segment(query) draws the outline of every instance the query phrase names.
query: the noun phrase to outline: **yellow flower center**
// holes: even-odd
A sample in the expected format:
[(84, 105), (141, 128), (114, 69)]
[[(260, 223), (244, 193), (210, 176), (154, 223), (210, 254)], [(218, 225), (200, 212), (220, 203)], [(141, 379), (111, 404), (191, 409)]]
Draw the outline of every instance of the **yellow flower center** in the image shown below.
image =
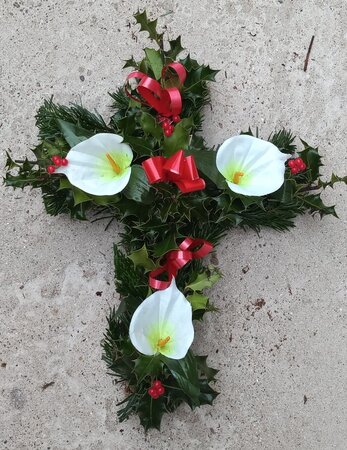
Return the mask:
[(244, 175), (244, 172), (242, 172), (238, 171), (234, 173), (232, 182), (235, 184), (239, 184), (240, 182), (241, 177), (245, 176)]
[(112, 168), (116, 174), (120, 174), (121, 173), (121, 169), (119, 165), (117, 164), (109, 153), (106, 153), (106, 156)]
[(164, 347), (170, 340), (170, 336), (168, 336), (164, 339), (159, 339), (157, 345), (160, 348)]

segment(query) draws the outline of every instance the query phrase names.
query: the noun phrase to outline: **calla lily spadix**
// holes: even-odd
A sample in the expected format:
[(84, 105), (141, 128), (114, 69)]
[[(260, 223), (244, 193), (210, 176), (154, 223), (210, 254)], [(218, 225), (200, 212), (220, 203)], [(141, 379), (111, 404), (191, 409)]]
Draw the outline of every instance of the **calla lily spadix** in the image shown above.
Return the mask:
[(279, 189), (282, 185), (284, 181), (285, 163), (290, 156), (280, 152), (276, 146), (271, 143), (252, 136), (244, 135), (240, 135), (229, 138), (225, 141), (218, 150), (216, 158), (216, 165), (218, 170), (225, 178), (230, 189), (236, 193), (247, 196), (260, 196), (272, 193)]
[(191, 305), (176, 286), (174, 277), (170, 285), (167, 289), (158, 291), (146, 298), (135, 311), (132, 317), (129, 330), (130, 339), (135, 348), (141, 353), (147, 355), (151, 355), (162, 354), (173, 359), (180, 359), (185, 357), (194, 339), (194, 330), (192, 320), (192, 310)]
[(133, 158), (133, 153), (130, 147), (126, 144), (122, 143), (123, 138), (117, 134), (99, 133), (71, 148), (66, 157), (68, 161), (68, 165), (64, 167), (59, 167), (55, 172), (65, 174), (72, 185), (73, 185), (87, 193), (94, 195), (113, 195), (123, 190), (129, 182), (131, 171), (130, 165)]

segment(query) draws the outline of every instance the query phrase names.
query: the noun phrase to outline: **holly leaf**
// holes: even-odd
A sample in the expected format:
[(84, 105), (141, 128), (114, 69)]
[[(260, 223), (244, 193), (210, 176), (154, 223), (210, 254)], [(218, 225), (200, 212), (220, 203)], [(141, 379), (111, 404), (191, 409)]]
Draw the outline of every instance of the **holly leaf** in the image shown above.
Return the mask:
[(138, 379), (139, 384), (145, 377), (150, 376), (157, 376), (161, 371), (162, 363), (160, 357), (156, 355), (152, 356), (140, 355), (135, 361), (135, 367), (134, 369)]
[(68, 144), (72, 147), (85, 140), (89, 138), (94, 134), (90, 131), (69, 122), (67, 122), (61, 119), (57, 119), (57, 124), (60, 130)]
[(154, 257), (159, 258), (163, 256), (168, 252), (171, 250), (173, 250), (177, 249), (177, 246), (175, 234), (171, 234), (173, 233), (167, 235), (165, 239), (159, 243), (155, 245), (153, 253)]
[(177, 152), (178, 150), (187, 148), (189, 144), (190, 138), (190, 131), (193, 125), (193, 121), (192, 118), (185, 118), (180, 121), (175, 127), (173, 134), (169, 137), (164, 136), (163, 152), (164, 156), (170, 156)]
[(14, 168), (20, 167), (20, 165), (13, 160), (9, 152), (7, 150), (6, 152), (6, 158), (5, 169), (10, 170)]
[(195, 70), (200, 67), (199, 63), (194, 59), (191, 58), (189, 53), (185, 58), (180, 61), (184, 66), (188, 72), (190, 72)]
[(148, 19), (146, 11), (143, 11), (141, 14), (139, 10), (134, 16), (138, 25), (140, 25), (140, 31), (147, 31), (149, 34), (149, 38), (157, 43), (160, 48), (162, 48), (163, 42), (163, 34), (159, 34), (156, 29), (157, 23), (157, 19), (156, 19), (152, 21)]
[(140, 249), (135, 251), (128, 256), (133, 262), (135, 267), (142, 267), (148, 271), (153, 270), (156, 266), (154, 262), (149, 258), (147, 249), (145, 243)]
[(208, 356), (197, 356), (196, 354), (195, 359), (196, 359), (198, 368), (202, 374), (206, 376), (208, 382), (215, 381), (216, 381), (215, 376), (219, 371), (220, 370), (214, 369), (212, 368), (207, 365), (207, 360)]
[[(241, 130), (240, 135), (242, 135), (254, 136), (254, 134), (251, 128), (249, 127), (247, 131), (242, 131)], [(258, 137), (258, 129), (257, 127), (256, 137)]]
[(227, 187), (224, 177), (220, 173), (217, 169), (216, 164), (216, 151), (212, 150), (200, 149), (190, 148), (184, 153), (187, 155), (193, 155), (198, 169), (216, 185), (220, 189), (226, 189)]
[(164, 413), (167, 412), (165, 406), (165, 398), (166, 397), (162, 396), (155, 400), (146, 393), (142, 398), (138, 408), (137, 412), (139, 416), (141, 425), (144, 427), (145, 431), (147, 431), (152, 428), (156, 428), (160, 431), (161, 420)]
[(128, 115), (117, 121), (117, 126), (118, 130), (122, 136), (132, 136), (135, 130), (136, 126), (135, 115)]
[(154, 75), (157, 80), (161, 79), (161, 75), (163, 67), (163, 63), (162, 58), (159, 51), (150, 48), (146, 48), (144, 49), (147, 59), (148, 60)]
[(311, 181), (315, 181), (319, 176), (319, 168), (323, 165), (321, 162), (321, 156), (319, 155), (318, 148), (313, 148), (308, 145), (305, 141), (301, 140), (301, 141), (305, 147), (304, 151), (298, 152), (299, 155), (303, 160), (307, 167), (308, 171), (310, 175)]
[(152, 197), (150, 191), (151, 187), (148, 182), (147, 177), (142, 167), (138, 165), (133, 165), (131, 169), (131, 176), (129, 181), (127, 185), (123, 191), (123, 193), (128, 199), (143, 203), (148, 204), (152, 202)]
[(195, 69), (190, 71), (185, 82), (184, 87), (185, 91), (189, 91), (191, 93), (197, 94), (201, 94), (201, 90), (207, 81), (215, 81), (215, 78), (219, 71), (220, 70), (214, 70), (207, 66), (203, 65)]
[(141, 126), (143, 130), (146, 134), (150, 134), (158, 140), (162, 139), (163, 133), (162, 129), (161, 127), (154, 117), (150, 114), (146, 112), (142, 112), (140, 120)]
[(166, 53), (169, 58), (174, 61), (175, 61), (177, 57), (184, 49), (181, 44), (181, 36), (178, 36), (177, 38), (173, 40), (169, 40), (169, 44), (170, 48)]
[(332, 215), (338, 218), (338, 217), (335, 210), (335, 206), (326, 206), (323, 202), (320, 196), (320, 194), (316, 194), (314, 195), (307, 195), (302, 197), (302, 200), (305, 206), (312, 214), (319, 213), (319, 214), (321, 218), (326, 215)]
[(208, 297), (200, 293), (196, 292), (192, 293), (194, 294), (189, 295), (186, 297), (187, 299), (191, 304), (193, 312), (197, 310), (206, 309), (207, 304), (208, 300)]
[(200, 391), (201, 391), (199, 399), (200, 401), (200, 405), (202, 405), (207, 404), (212, 405), (214, 400), (219, 394), (218, 392), (213, 389), (209, 385), (207, 380), (200, 380)]
[(237, 194), (229, 190), (227, 191), (230, 196), (231, 200), (232, 201), (234, 207), (234, 201), (237, 200), (242, 203), (242, 210), (247, 210), (250, 206), (255, 204), (261, 207), (264, 199), (264, 197), (260, 196), (246, 196), (239, 194)]
[(3, 180), (4, 184), (8, 187), (19, 188), (23, 188), (27, 186), (36, 187), (40, 186), (43, 183), (40, 180), (40, 176), (38, 171), (33, 172), (22, 172), (17, 175), (11, 175), (10, 173), (6, 173), (6, 175)]
[(271, 199), (273, 199), (277, 200), (282, 203), (287, 203), (287, 204), (292, 202), (296, 187), (296, 183), (294, 179), (290, 179), (286, 178), (285, 177), (283, 185), (276, 191), (270, 195)]
[(324, 189), (329, 186), (329, 187), (333, 188), (335, 183), (341, 182), (347, 184), (347, 176), (343, 177), (340, 177), (334, 174), (334, 173), (331, 175), (331, 179), (327, 182), (323, 182), (323, 181), (319, 179), (318, 182), (318, 187)]
[(90, 196), (92, 200), (95, 204), (103, 206), (107, 206), (115, 204), (119, 202), (121, 198), (121, 196), (116, 194), (117, 195), (107, 196), (102, 196), (90, 195)]
[(60, 179), (59, 184), (59, 188), (58, 190), (70, 189), (72, 191), (74, 202), (74, 206), (76, 206), (82, 203), (87, 202), (92, 200), (91, 196), (80, 189), (72, 185), (66, 177)]
[(193, 291), (202, 291), (203, 289), (210, 288), (220, 279), (222, 275), (221, 274), (219, 270), (215, 267), (211, 266), (209, 269), (197, 275), (196, 279), (191, 283), (186, 286), (186, 290), (190, 289)]
[(132, 56), (130, 59), (126, 60), (125, 61), (124, 66), (123, 64), (123, 69), (128, 68), (128, 67), (138, 69), (139, 67), (139, 63), (135, 61), (134, 57)]
[(74, 201), (74, 206), (90, 201), (91, 201), (91, 198), (88, 194), (81, 190), (75, 187), (72, 188), (72, 189)]
[(135, 137), (127, 135), (128, 136), (124, 136), (124, 142), (129, 144), (135, 153), (139, 156), (145, 156), (152, 155), (153, 149), (151, 143), (143, 138)]
[(168, 368), (179, 386), (183, 391), (189, 398), (193, 407), (200, 405), (200, 388), (198, 375), (197, 362), (192, 352), (188, 351), (187, 355), (182, 359), (177, 360), (165, 357), (164, 355), (161, 355), (161, 359)]

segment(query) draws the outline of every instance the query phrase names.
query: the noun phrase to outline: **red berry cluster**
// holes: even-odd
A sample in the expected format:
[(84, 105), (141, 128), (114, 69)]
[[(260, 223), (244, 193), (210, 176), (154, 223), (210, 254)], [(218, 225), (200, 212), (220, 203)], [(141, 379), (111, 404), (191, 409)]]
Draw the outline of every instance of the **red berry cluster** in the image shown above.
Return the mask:
[(181, 120), (179, 115), (173, 115), (171, 121), (169, 118), (159, 117), (159, 120), (163, 129), (164, 133), (165, 137), (169, 137), (173, 134), (174, 130), (174, 125), (171, 123), (177, 123)]
[(62, 158), (58, 155), (55, 155), (51, 158), (54, 165), (50, 165), (47, 167), (47, 171), (49, 174), (53, 174), (55, 171), (57, 166), (58, 167), (62, 166), (66, 166), (68, 165), (68, 161), (66, 158)]
[(302, 172), (306, 170), (306, 165), (302, 159), (303, 158), (294, 158), (296, 159), (291, 159), (288, 161), (288, 165), (291, 171), (291, 173), (295, 175), (296, 174)]
[(148, 390), (148, 394), (154, 399), (156, 399), (163, 395), (165, 392), (165, 390), (160, 380), (154, 380), (152, 383), (151, 387)]

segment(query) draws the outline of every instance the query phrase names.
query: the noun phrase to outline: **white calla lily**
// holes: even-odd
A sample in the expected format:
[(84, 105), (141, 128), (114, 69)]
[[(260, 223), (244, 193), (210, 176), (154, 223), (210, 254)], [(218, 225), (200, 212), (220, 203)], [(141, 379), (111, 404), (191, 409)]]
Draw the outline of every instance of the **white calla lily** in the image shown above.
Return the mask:
[(133, 158), (133, 153), (130, 147), (126, 144), (122, 143), (123, 138), (117, 134), (99, 133), (71, 148), (66, 157), (68, 161), (67, 166), (59, 167), (55, 172), (65, 174), (72, 185), (73, 185), (87, 193), (94, 195), (113, 195), (123, 190), (129, 182), (131, 171), (130, 165)]
[(176, 286), (174, 277), (168, 289), (158, 291), (146, 298), (135, 311), (132, 317), (129, 330), (130, 339), (135, 348), (144, 355), (153, 355), (160, 353), (172, 359), (180, 359), (185, 357), (194, 339), (194, 330), (192, 320), (192, 310), (191, 305)]
[(276, 146), (271, 143), (252, 136), (244, 135), (240, 135), (229, 138), (225, 141), (218, 150), (216, 160), (216, 165), (218, 170), (225, 178), (230, 189), (236, 193), (247, 196), (260, 196), (272, 193), (279, 189), (282, 185), (284, 181), (285, 163), (290, 156), (280, 152)]

